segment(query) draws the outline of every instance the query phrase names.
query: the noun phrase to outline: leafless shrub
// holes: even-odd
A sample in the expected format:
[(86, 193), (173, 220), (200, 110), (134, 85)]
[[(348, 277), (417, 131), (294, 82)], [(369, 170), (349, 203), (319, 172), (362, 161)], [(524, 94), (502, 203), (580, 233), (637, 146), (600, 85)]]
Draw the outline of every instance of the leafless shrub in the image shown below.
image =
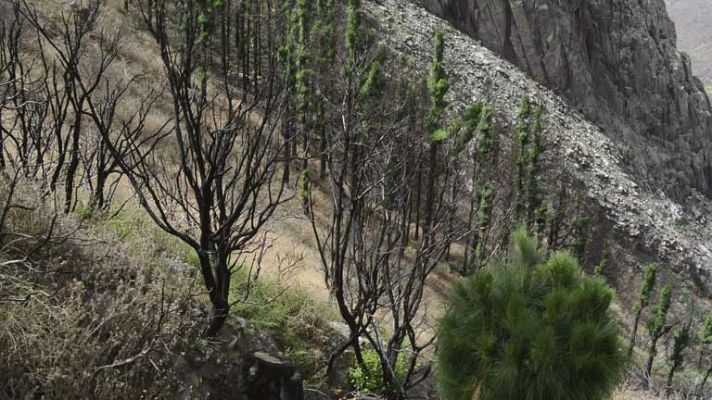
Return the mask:
[[(196, 335), (197, 330), (190, 320), (191, 292), (180, 276), (169, 276), (150, 267), (131, 262), (130, 258), (113, 253), (99, 257), (100, 244), (76, 232), (71, 217), (47, 218), (47, 210), (12, 215), (7, 224), (13, 231), (26, 231), (28, 225), (39, 226), (39, 231), (54, 230), (53, 238), (33, 254), (26, 251), (36, 247), (37, 240), (16, 241), (0, 252), (0, 341), (0, 373), (3, 395), (13, 398), (40, 396), (51, 398), (167, 398), (172, 384), (171, 366), (175, 359), (175, 351)], [(11, 254), (28, 254), (23, 258), (17, 259)], [(25, 238), (43, 236), (26, 234)]]

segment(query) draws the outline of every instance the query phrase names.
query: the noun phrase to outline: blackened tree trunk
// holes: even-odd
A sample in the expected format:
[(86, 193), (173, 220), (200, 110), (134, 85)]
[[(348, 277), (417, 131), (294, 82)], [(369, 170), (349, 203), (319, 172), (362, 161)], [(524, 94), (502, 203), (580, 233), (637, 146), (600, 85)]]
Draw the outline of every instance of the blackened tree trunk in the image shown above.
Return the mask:
[(426, 195), (425, 221), (424, 230), (424, 238), (429, 235), (432, 228), (433, 218), (433, 208), (435, 200), (435, 181), (437, 177), (437, 170), (436, 172), (437, 165), (438, 143), (433, 142), (430, 144), (429, 155), (429, 170), (428, 183)]
[(416, 191), (415, 212), (415, 231), (414, 235), (415, 241), (419, 239), (421, 224), (421, 203), (422, 181), (422, 169), (421, 162), (422, 158), (420, 150), (418, 153), (416, 165), (417, 165)]
[(660, 336), (654, 336), (651, 340), (650, 346), (647, 359), (644, 370), (642, 385), (643, 390), (649, 390), (652, 379), (652, 369), (655, 358), (657, 354), (656, 346)]
[[(229, 315), (230, 304), (228, 300), (230, 287), (230, 280), (231, 274), (227, 265), (227, 257), (223, 255), (221, 256), (215, 256), (212, 261), (210, 256), (201, 257), (201, 270), (205, 285), (208, 289), (212, 308), (208, 327), (205, 333), (206, 337), (213, 337), (217, 335), (224, 325)], [(204, 267), (203, 262), (208, 262)]]
[(71, 212), (73, 208), (73, 194), (76, 189), (75, 185), (75, 181), (80, 160), (80, 143), (82, 124), (81, 107), (84, 105), (78, 101), (74, 106), (75, 118), (72, 131), (70, 157), (65, 178), (65, 199), (64, 212), (67, 213)]
[(628, 350), (627, 355), (628, 353), (628, 357), (631, 357), (633, 353), (639, 324), (642, 312), (642, 308), (641, 307), (636, 313), (634, 321), (633, 328), (631, 332), (631, 336)]
[(710, 366), (705, 372), (703, 379), (700, 384), (698, 391), (697, 390), (698, 395), (703, 395), (704, 393), (704, 389), (706, 385), (706, 383), (709, 377), (712, 372), (712, 365), (710, 365)]

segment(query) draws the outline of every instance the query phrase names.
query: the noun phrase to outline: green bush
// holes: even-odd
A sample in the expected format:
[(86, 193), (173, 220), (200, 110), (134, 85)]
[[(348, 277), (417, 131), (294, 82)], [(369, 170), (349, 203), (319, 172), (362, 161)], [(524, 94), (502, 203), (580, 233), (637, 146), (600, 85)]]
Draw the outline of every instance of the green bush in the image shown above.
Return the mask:
[(123, 244), (130, 248), (133, 253), (140, 255), (145, 260), (162, 263), (159, 258), (151, 257), (146, 258), (146, 254), (157, 255), (162, 255), (166, 258), (176, 260), (183, 260), (189, 263), (188, 258), (194, 256), (197, 260), (197, 254), (189, 254), (193, 250), (179, 239), (168, 234), (154, 224), (150, 217), (141, 210), (129, 206), (119, 210), (110, 210), (104, 213), (93, 215), (94, 226), (105, 226), (117, 236)]
[(119, 213), (111, 218), (109, 221), (110, 224), (115, 231), (119, 238), (123, 240), (129, 237), (132, 231), (132, 227), (130, 221), (128, 221), (123, 214)]
[(185, 261), (188, 265), (198, 268), (200, 267), (200, 260), (196, 251), (192, 249), (191, 249), (187, 252), (186, 256)]
[(87, 205), (83, 201), (79, 201), (76, 206), (74, 211), (77, 216), (82, 220), (88, 220), (94, 217), (96, 213), (96, 209), (92, 206)]
[(328, 305), (318, 302), (309, 291), (298, 286), (288, 287), (273, 279), (261, 276), (256, 282), (248, 276), (247, 267), (243, 267), (234, 273), (231, 280), (231, 299), (244, 299), (248, 294), (249, 300), (244, 302), (238, 301), (231, 309), (230, 318), (246, 318), (249, 329), (253, 329), (270, 331), (284, 349), (285, 357), (292, 362), (305, 379), (306, 385), (319, 387), (324, 382), (323, 366), (326, 362), (328, 354), (318, 350), (335, 346), (331, 330), (325, 321), (338, 319), (338, 315)]
[[(381, 392), (383, 388), (382, 373), (382, 368), (380, 359), (378, 353), (372, 349), (365, 349), (362, 353), (364, 363), (364, 367), (357, 363), (349, 369), (348, 376), (349, 381), (355, 389), (362, 393), (373, 394)], [(396, 366), (396, 376), (402, 378), (406, 375), (408, 367), (405, 357), (399, 357)]]
[(546, 261), (536, 248), (536, 244), (521, 231), (514, 233), (514, 251), (501, 262), (474, 275), (457, 286), (451, 298), (451, 307), (441, 322), (438, 339), (436, 376), (441, 397), (450, 400), (507, 400), (511, 399), (550, 400), (564, 399), (593, 400), (607, 398), (621, 376), (625, 359), (620, 349), (618, 325), (608, 309), (614, 293), (599, 277), (584, 277), (575, 259), (567, 253), (555, 253)]

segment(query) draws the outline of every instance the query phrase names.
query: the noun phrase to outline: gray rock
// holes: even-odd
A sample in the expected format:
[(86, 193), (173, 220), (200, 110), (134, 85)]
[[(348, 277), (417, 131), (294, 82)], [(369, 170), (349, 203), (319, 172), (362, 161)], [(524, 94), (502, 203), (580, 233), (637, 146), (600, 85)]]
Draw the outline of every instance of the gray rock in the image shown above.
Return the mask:
[(196, 268), (184, 262), (179, 261), (171, 259), (166, 259), (165, 262), (166, 268), (169, 272), (192, 278), (196, 276)]
[(342, 322), (338, 321), (328, 321), (327, 323), (330, 328), (334, 330), (340, 337), (339, 340), (345, 340), (349, 338), (350, 336), (350, 331), (348, 325)]
[(303, 400), (304, 398), (302, 379), (299, 373), (296, 372), (292, 364), (281, 360), (269, 354), (262, 352), (255, 352), (252, 357), (252, 361), (247, 378), (247, 395), (249, 399), (262, 400)]

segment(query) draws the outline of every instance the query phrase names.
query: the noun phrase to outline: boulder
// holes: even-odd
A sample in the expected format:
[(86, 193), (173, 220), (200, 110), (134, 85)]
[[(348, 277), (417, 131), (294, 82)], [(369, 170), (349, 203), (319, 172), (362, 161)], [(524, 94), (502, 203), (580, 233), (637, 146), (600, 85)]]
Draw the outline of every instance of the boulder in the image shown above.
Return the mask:
[(269, 354), (262, 352), (256, 352), (252, 355), (247, 377), (247, 395), (249, 399), (260, 400), (304, 400), (302, 378), (291, 363), (283, 361)]

